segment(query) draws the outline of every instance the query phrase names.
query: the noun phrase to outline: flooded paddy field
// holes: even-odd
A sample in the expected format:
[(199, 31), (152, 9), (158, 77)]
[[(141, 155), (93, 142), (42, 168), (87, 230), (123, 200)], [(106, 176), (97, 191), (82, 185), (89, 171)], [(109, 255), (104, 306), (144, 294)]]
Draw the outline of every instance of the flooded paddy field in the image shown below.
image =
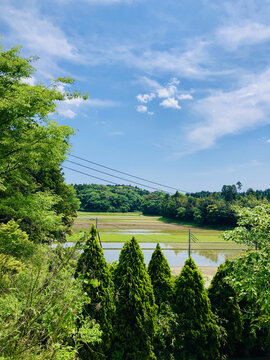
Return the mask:
[[(139, 242), (188, 242), (188, 230), (191, 226), (180, 225), (176, 223), (169, 223), (165, 222), (158, 216), (145, 216), (140, 213), (96, 213), (78, 212), (78, 216), (74, 223), (73, 228), (74, 234), (77, 234), (81, 231), (89, 231), (91, 227), (92, 223), (97, 224), (101, 239), (104, 242), (124, 242), (128, 240), (134, 235)], [(192, 227), (192, 234), (196, 236), (200, 242), (213, 242), (222, 241), (221, 235), (221, 231), (195, 227)]]
[[(188, 249), (189, 227), (182, 224), (164, 222), (159, 216), (145, 216), (140, 213), (95, 213), (79, 212), (76, 220), (73, 226), (74, 235), (70, 237), (70, 243), (66, 243), (66, 247), (70, 245), (81, 237), (80, 231), (89, 231), (93, 223), (97, 225), (104, 253), (106, 260), (110, 263), (117, 261), (121, 250), (125, 242), (129, 240), (133, 235), (137, 239), (143, 252), (146, 265), (149, 262), (157, 243), (160, 243), (162, 249), (167, 259), (172, 270), (173, 274), (177, 275), (181, 269), (189, 255)], [(191, 255), (196, 263), (201, 269), (202, 273), (212, 276), (215, 272), (217, 267), (227, 259), (231, 259), (241, 253), (245, 248), (241, 245), (224, 241), (221, 236), (222, 232), (217, 230), (195, 227), (190, 228), (197, 241), (191, 243)]]

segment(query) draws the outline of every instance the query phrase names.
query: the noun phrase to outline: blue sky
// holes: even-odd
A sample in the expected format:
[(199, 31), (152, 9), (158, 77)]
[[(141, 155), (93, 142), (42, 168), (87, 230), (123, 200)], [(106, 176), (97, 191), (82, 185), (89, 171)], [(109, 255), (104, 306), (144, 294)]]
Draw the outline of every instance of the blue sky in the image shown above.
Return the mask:
[[(37, 70), (31, 82), (45, 81), (61, 76), (72, 76), (76, 81), (74, 88), (90, 95), (88, 101), (72, 100), (59, 105), (57, 120), (60, 124), (67, 124), (76, 129), (76, 135), (72, 138), (73, 154), (113, 168), (190, 192), (204, 190), (219, 191), (223, 184), (233, 184), (240, 180), (244, 188), (264, 189), (269, 187), (270, 170), (269, 163), (270, 137), (270, 0), (253, 1), (167, 0), (51, 0), (44, 1), (29, 0), (0, 0), (0, 32), (4, 48), (22, 44), (24, 56), (37, 55), (41, 58), (35, 65)], [(92, 183), (91, 178), (65, 169), (67, 183)], [(89, 170), (88, 172), (112, 181), (116, 180)], [(87, 169), (75, 168), (82, 171)]]

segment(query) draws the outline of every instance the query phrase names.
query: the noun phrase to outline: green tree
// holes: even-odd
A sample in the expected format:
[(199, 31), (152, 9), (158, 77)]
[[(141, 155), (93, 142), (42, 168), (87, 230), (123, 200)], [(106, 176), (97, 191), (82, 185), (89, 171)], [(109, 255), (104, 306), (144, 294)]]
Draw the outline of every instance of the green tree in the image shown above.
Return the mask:
[(84, 309), (84, 315), (85, 319), (95, 319), (103, 333), (102, 338), (102, 343), (98, 347), (84, 346), (81, 352), (82, 359), (104, 359), (110, 349), (112, 332), (112, 318), (115, 310), (114, 299), (114, 287), (110, 271), (105, 259), (102, 249), (97, 238), (97, 230), (93, 224), (89, 234), (84, 234), (84, 240), (86, 241), (83, 252), (79, 258), (76, 270), (75, 277), (81, 281), (83, 289), (89, 298), (89, 302)]
[(120, 254), (119, 262), (114, 272), (114, 279), (116, 291), (116, 310), (114, 330), (114, 336), (113, 351), (111, 359), (140, 360), (145, 360), (156, 359), (153, 350), (154, 325), (157, 307), (155, 303), (152, 284), (146, 269), (142, 252), (137, 241), (133, 238), (125, 244)]
[(21, 57), (19, 48), (13, 48), (4, 52), (0, 47), (0, 177), (0, 221), (5, 223), (12, 219), (19, 220), (21, 229), (27, 232), (31, 240), (40, 241), (48, 241), (53, 238), (58, 230), (62, 232), (67, 225), (63, 221), (65, 214), (55, 209), (64, 200), (57, 196), (52, 188), (43, 189), (37, 178), (37, 174), (41, 171), (58, 171), (70, 147), (69, 142), (70, 135), (74, 133), (69, 126), (59, 126), (56, 122), (49, 120), (48, 116), (55, 111), (57, 101), (63, 101), (68, 98), (81, 96), (79, 93), (59, 92), (59, 84), (66, 83), (72, 83), (71, 79), (60, 78), (50, 84), (43, 84), (29, 85), (23, 80), (32, 76), (34, 69), (31, 64), (34, 59)]
[(227, 277), (228, 273), (227, 268), (229, 262), (227, 260), (225, 264), (220, 265), (208, 289), (208, 295), (210, 299), (212, 310), (218, 317), (219, 324), (225, 329), (226, 333), (225, 341), (222, 345), (222, 352), (230, 356), (234, 355), (234, 354), (237, 349), (242, 338), (243, 327), (243, 323), (241, 311), (237, 300), (235, 291), (229, 283), (228, 284)]
[[(236, 291), (239, 298), (239, 302), (245, 323), (245, 331), (246, 345), (250, 352), (256, 352), (267, 351), (270, 347), (270, 250), (270, 205), (262, 205), (252, 208), (235, 208), (238, 215), (238, 225), (234, 230), (225, 232), (222, 237), (226, 240), (244, 244), (252, 249), (232, 260), (228, 266), (228, 280)], [(255, 245), (258, 250), (254, 249)]]
[(163, 253), (158, 242), (155, 250), (152, 255), (151, 259), (148, 266), (148, 272), (150, 276), (154, 291), (155, 300), (160, 310), (164, 307), (166, 307), (166, 304), (170, 304), (171, 299), (172, 295), (172, 284), (171, 271), (168, 262)]
[(175, 284), (175, 289), (174, 310), (178, 316), (178, 329), (176, 337), (176, 359), (191, 360), (206, 360), (219, 359), (220, 334), (219, 329), (216, 323), (214, 315), (211, 310), (210, 300), (204, 287), (203, 279), (199, 271), (191, 257), (186, 262), (180, 274), (177, 278)]

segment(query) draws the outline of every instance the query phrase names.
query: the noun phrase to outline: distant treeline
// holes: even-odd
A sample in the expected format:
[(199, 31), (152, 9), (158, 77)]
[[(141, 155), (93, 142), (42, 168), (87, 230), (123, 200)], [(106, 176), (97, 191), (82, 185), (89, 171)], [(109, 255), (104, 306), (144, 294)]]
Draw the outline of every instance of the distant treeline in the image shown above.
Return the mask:
[(76, 190), (77, 196), (81, 203), (80, 208), (81, 211), (98, 212), (126, 212), (141, 211), (142, 203), (145, 196), (149, 194), (149, 191), (141, 189), (137, 187), (130, 186), (124, 185), (115, 185), (80, 184), (76, 185), (73, 185), (75, 190)]
[(235, 205), (252, 208), (262, 203), (268, 203), (270, 199), (270, 189), (264, 190), (265, 191), (249, 189), (245, 192), (241, 192), (241, 182), (236, 185), (224, 185), (220, 192), (201, 191), (201, 192), (183, 194), (176, 192), (173, 196), (161, 191), (151, 192), (136, 187), (123, 185), (103, 185), (89, 184), (74, 185), (78, 197), (81, 202), (80, 211), (113, 212), (122, 212), (141, 211), (147, 215), (159, 215), (171, 219), (182, 221), (193, 222), (200, 225), (219, 226), (236, 226), (236, 216), (233, 207)]

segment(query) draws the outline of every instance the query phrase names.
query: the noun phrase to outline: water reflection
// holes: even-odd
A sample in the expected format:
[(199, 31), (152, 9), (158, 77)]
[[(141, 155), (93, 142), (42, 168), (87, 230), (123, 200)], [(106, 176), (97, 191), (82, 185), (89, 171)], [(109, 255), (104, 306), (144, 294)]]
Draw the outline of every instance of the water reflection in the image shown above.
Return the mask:
[[(223, 263), (224, 263), (227, 258), (231, 258), (239, 254), (241, 252), (238, 250), (226, 250), (222, 251), (218, 250), (195, 250), (191, 251), (191, 255), (194, 260), (198, 266), (218, 266)], [(164, 249), (163, 252), (170, 266), (183, 266), (185, 261), (188, 257), (188, 250), (180, 250)], [(121, 249), (111, 248), (103, 248), (104, 254), (106, 259), (108, 263), (119, 260), (118, 259)], [(145, 263), (148, 264), (151, 258), (154, 248), (151, 249), (142, 247), (142, 251), (145, 259)]]
[[(224, 263), (227, 258), (230, 259), (240, 254), (243, 250), (238, 248), (238, 249), (225, 248), (228, 244), (231, 248), (233, 246), (229, 244), (219, 243), (194, 243), (191, 252), (192, 257), (198, 266), (218, 266), (223, 263)], [(164, 254), (167, 259), (170, 266), (183, 266), (185, 261), (188, 257), (188, 243), (159, 243), (162, 249)], [(118, 260), (120, 252), (125, 242), (118, 243), (114, 242), (104, 242), (102, 244), (105, 257), (107, 262), (111, 263)], [(145, 263), (148, 264), (151, 258), (153, 252), (156, 246), (156, 243), (140, 243), (140, 246), (144, 255)], [(62, 245), (65, 247), (70, 247), (75, 244), (72, 242), (68, 242)], [(197, 249), (193, 249), (196, 245)]]

